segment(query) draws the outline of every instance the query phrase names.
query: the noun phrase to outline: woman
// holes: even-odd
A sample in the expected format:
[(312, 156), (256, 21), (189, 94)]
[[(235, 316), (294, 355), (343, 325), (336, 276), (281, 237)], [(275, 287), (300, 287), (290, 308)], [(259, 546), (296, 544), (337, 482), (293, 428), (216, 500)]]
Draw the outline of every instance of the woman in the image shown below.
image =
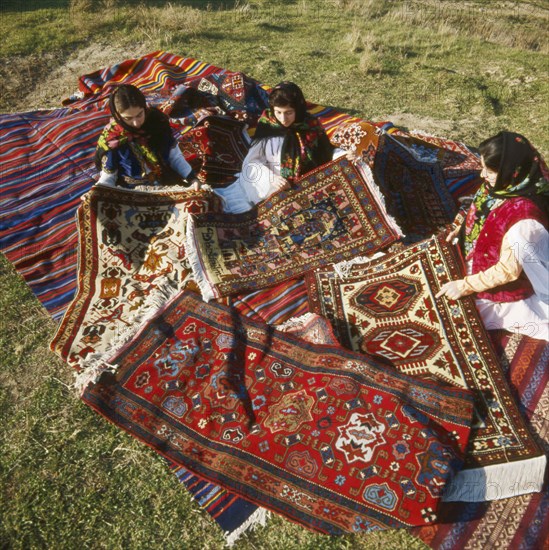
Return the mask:
[[(436, 297), (445, 296), (453, 300), (476, 292), (477, 306), (487, 328), (492, 329), (502, 328), (544, 340), (549, 340), (549, 241), (548, 224), (549, 202), (549, 172), (539, 154), (522, 135), (509, 132), (501, 132), (480, 144), (483, 183), (474, 198), (461, 231), (468, 275), (463, 279), (449, 282), (442, 286)], [(457, 228), (446, 237), (448, 242), (454, 239), (461, 229)]]
[(225, 211), (235, 213), (245, 212), (277, 191), (291, 187), (292, 183), (307, 172), (343, 154), (343, 151), (334, 149), (318, 119), (307, 112), (305, 98), (300, 88), (292, 82), (282, 82), (273, 88), (269, 97), (269, 109), (263, 112), (259, 120), (251, 147), (243, 163), (242, 169), (235, 182), (228, 187), (214, 189), (224, 199)]
[(145, 97), (139, 89), (132, 85), (119, 85), (110, 96), (109, 106), (113, 118), (104, 129), (99, 139), (95, 157), (96, 165), (100, 173), (98, 184), (131, 188), (140, 185), (192, 185), (197, 189), (201, 186), (192, 169), (183, 156), (173, 135), (167, 116), (158, 110), (147, 106)]

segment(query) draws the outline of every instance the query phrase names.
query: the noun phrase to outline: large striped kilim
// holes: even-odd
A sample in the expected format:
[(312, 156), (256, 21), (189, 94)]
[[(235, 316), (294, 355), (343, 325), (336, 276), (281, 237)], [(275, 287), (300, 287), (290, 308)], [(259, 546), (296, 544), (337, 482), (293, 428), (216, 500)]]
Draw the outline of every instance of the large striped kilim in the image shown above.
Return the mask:
[[(131, 59), (83, 76), (79, 83), (80, 97), (67, 103), (66, 107), (45, 111), (0, 115), (0, 249), (25, 279), (33, 292), (52, 316), (59, 320), (72, 299), (76, 289), (77, 237), (75, 213), (82, 195), (91, 187), (95, 173), (92, 160), (98, 135), (107, 121), (106, 99), (115, 83), (134, 83), (148, 93), (150, 100), (156, 93), (161, 101), (181, 84), (199, 84), (203, 77), (228, 74), (226, 70), (204, 62), (163, 52), (156, 52), (138, 59)], [(200, 482), (193, 474), (184, 482), (203, 507), (213, 515), (225, 532), (233, 530), (234, 522), (224, 523), (223, 518), (238, 516), (236, 510), (244, 501), (226, 494), (224, 490), (216, 491), (214, 485)], [(547, 496), (542, 507), (536, 505), (538, 494), (528, 498), (530, 505), (517, 510), (514, 517), (519, 519), (507, 527), (507, 532), (516, 534), (513, 547), (537, 548), (547, 535), (547, 521), (538, 529), (539, 521), (529, 524), (534, 508), (547, 519)], [(276, 323), (292, 316), (292, 299), (287, 293), (293, 282), (285, 282), (288, 288), (280, 290), (285, 306), (280, 311), (268, 290), (232, 298), (235, 307)], [(465, 547), (470, 540), (473, 548), (480, 528), (468, 521), (454, 525), (460, 537), (445, 533), (443, 526), (436, 529), (440, 542), (450, 548)], [(311, 105), (311, 111), (319, 116), (330, 137), (343, 123), (366, 122), (330, 107)], [(534, 369), (523, 369), (525, 375), (518, 393), (527, 395), (534, 409), (537, 403), (548, 402), (539, 397), (539, 392), (546, 391), (546, 380)], [(444, 169), (445, 182), (454, 198), (472, 193), (476, 184), (469, 175)], [(303, 283), (298, 280), (294, 289), (298, 315), (306, 311)], [(501, 529), (497, 521), (488, 520), (482, 528), (483, 536), (496, 535)], [(176, 129), (183, 133), (191, 129), (184, 122), (192, 121), (193, 113), (187, 113), (189, 119), (172, 120)], [(374, 124), (382, 131), (392, 133), (402, 132), (388, 124)], [(456, 141), (438, 140), (437, 145), (451, 149), (457, 146)], [(522, 360), (533, 366), (535, 358), (529, 355)], [(483, 515), (481, 504), (477, 506), (476, 518)], [(465, 511), (463, 519), (476, 515)]]

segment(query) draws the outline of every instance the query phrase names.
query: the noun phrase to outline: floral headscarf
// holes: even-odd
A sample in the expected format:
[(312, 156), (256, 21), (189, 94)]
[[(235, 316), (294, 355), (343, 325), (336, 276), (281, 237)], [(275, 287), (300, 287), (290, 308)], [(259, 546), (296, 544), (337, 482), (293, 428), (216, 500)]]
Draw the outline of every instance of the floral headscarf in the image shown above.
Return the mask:
[(490, 212), (501, 205), (504, 200), (515, 197), (527, 197), (539, 204), (546, 210), (549, 200), (549, 169), (541, 157), (524, 136), (510, 132), (500, 132), (495, 138), (502, 138), (502, 149), (497, 178), (493, 187), (484, 182), (475, 195), (465, 221), (464, 249), (467, 258), (471, 252)]

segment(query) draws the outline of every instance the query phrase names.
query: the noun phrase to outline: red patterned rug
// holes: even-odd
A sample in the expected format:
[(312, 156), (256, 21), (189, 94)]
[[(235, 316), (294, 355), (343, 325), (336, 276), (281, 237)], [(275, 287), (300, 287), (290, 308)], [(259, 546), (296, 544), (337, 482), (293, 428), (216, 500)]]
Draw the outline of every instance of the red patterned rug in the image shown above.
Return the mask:
[(312, 344), (263, 324), (249, 321), (223, 305), (203, 303), (195, 294), (186, 292), (176, 297), (108, 362), (118, 366), (115, 373), (106, 370), (96, 385), (89, 386), (83, 397), (90, 406), (173, 461), (203, 477), (314, 530), (335, 534), (433, 523), (445, 484), (461, 463), (460, 457), (468, 441), (473, 402), (469, 391), (410, 378), (338, 346)]
[(186, 160), (190, 162), (197, 173), (200, 180), (214, 187), (226, 186), (235, 180), (235, 175), (241, 170), (242, 164), (249, 147), (249, 138), (245, 130), (246, 127), (244, 123), (229, 117), (215, 116), (208, 116), (203, 119), (191, 130), (182, 136), (179, 143)]
[(451, 484), (445, 496), (445, 500), (474, 501), (498, 499), (541, 490), (546, 462), (544, 453), (532, 436), (517, 406), (478, 314), (472, 297), (454, 301), (443, 298), (436, 300), (434, 296), (442, 284), (462, 276), (461, 260), (453, 246), (433, 238), (368, 263), (348, 265), (342, 278), (333, 271), (317, 271), (308, 275), (311, 308), (330, 320), (341, 343), (345, 346), (385, 361), (405, 374), (425, 379), (435, 379), (453, 386), (472, 389), (475, 394), (475, 416), (466, 465)]
[(345, 260), (360, 255), (370, 254), (395, 242), (400, 234), (395, 222), (387, 215), (371, 181), (366, 182), (367, 172), (344, 159), (339, 159), (316, 169), (305, 176), (289, 191), (280, 191), (261, 203), (251, 212), (239, 215), (207, 214), (191, 217), (188, 226), (187, 250), (193, 271), (193, 275), (205, 300), (268, 287), (282, 281), (300, 276), (310, 269)]
[(95, 185), (82, 199), (78, 212), (79, 247), (78, 290), (63, 319), (51, 343), (51, 349), (60, 355), (69, 365), (78, 370), (86, 369), (92, 375), (95, 361), (101, 361), (131, 337), (146, 318), (155, 312), (190, 281), (190, 269), (185, 256), (185, 225), (188, 214), (220, 209), (219, 199), (212, 192), (179, 191), (136, 192)]

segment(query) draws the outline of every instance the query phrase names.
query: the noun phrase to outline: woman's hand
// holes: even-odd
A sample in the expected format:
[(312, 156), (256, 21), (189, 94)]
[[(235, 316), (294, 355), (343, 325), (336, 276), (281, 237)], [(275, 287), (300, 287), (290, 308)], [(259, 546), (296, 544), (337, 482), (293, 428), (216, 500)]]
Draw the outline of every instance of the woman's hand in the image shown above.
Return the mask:
[(190, 188), (191, 188), (195, 191), (199, 191), (202, 186), (202, 182), (197, 178), (193, 178), (189, 183), (190, 183)]
[(355, 163), (361, 160), (361, 159), (360, 155), (356, 153), (357, 152), (351, 150), (347, 150), (345, 155), (348, 161)]
[(450, 281), (444, 284), (439, 291), (435, 296), (436, 299), (442, 296), (447, 296), (449, 299), (456, 300), (471, 293), (467, 291), (463, 279), (459, 279), (454, 281)]
[(274, 175), (273, 181), (273, 185), (277, 191), (288, 189), (290, 186), (289, 181), (284, 178), (283, 177), (278, 175)]
[(457, 244), (457, 242), (454, 242), (458, 237), (460, 231), (460, 227), (457, 227), (452, 229), (451, 228), (445, 238), (446, 242), (454, 244)]

